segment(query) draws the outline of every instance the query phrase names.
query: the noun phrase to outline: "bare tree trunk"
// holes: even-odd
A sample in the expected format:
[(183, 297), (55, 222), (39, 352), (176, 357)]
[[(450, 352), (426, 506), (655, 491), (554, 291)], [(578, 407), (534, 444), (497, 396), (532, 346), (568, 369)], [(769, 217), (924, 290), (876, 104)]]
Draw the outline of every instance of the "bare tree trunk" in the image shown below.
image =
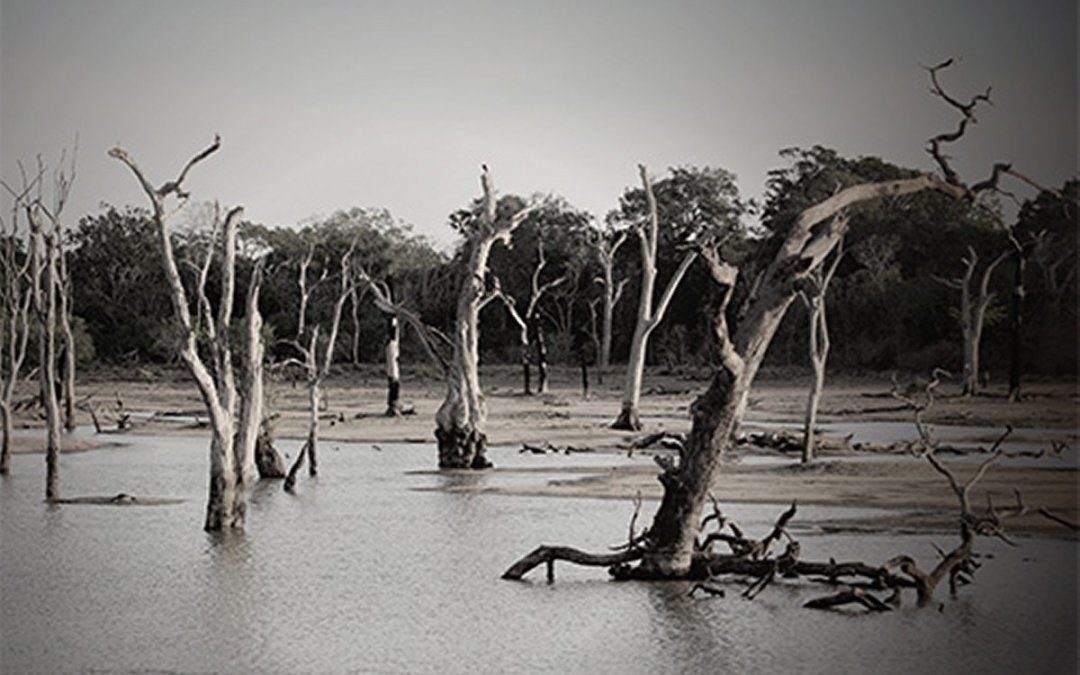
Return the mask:
[(545, 337), (542, 325), (538, 317), (534, 317), (531, 324), (532, 330), (532, 342), (534, 343), (537, 362), (538, 378), (538, 382), (537, 393), (544, 394), (548, 392), (548, 373), (547, 354)]
[(517, 301), (505, 294), (498, 285), (493, 294), (501, 300), (519, 329), (519, 340), (520, 356), (523, 369), (523, 390), (525, 395), (532, 395), (531, 378), (531, 360), (534, 353), (536, 355), (539, 377), (537, 393), (546, 393), (547, 366), (546, 361), (546, 347), (543, 343), (543, 337), (539, 322), (539, 304), (544, 294), (567, 280), (570, 276), (565, 274), (546, 283), (540, 284), (540, 275), (546, 264), (542, 239), (538, 243), (538, 260), (531, 277), (530, 294), (524, 314), (518, 310)]
[(317, 448), (319, 432), (319, 406), (321, 398), (321, 388), (318, 382), (309, 382), (309, 426), (306, 445), (308, 464), (309, 476), (317, 476)]
[(45, 414), (46, 486), (46, 500), (52, 501), (60, 498), (59, 456), (60, 452), (60, 413), (56, 387), (56, 340), (57, 282), (56, 245), (53, 234), (44, 231), (39, 205), (27, 205), (27, 216), (32, 228), (31, 257), (31, 273), (36, 285), (34, 292), (34, 302), (38, 325), (39, 384)]
[(386, 416), (391, 417), (401, 416), (403, 410), (400, 398), (401, 383), (400, 378), (400, 328), (398, 319), (395, 314), (386, 314), (387, 335), (386, 340), (386, 365), (388, 385), (387, 407)]
[[(959, 139), (976, 103), (987, 96), (977, 97), (965, 106), (937, 88), (936, 72), (952, 64), (951, 60), (929, 69), (938, 95), (965, 114), (959, 131), (932, 137), (929, 150), (941, 167), (945, 178), (927, 175), (846, 187), (800, 213), (772, 261), (768, 265), (732, 340), (729, 335), (725, 311), (739, 270), (721, 261), (716, 250), (701, 249), (711, 275), (726, 290), (713, 318), (713, 332), (720, 363), (707, 390), (691, 404), (692, 430), (677, 459), (659, 458), (663, 471), (658, 479), (664, 487), (663, 498), (649, 529), (640, 537), (631, 536), (627, 550), (608, 557), (587, 556), (587, 564), (621, 565), (611, 570), (618, 578), (683, 578), (692, 575), (695, 559), (707, 561), (708, 556), (695, 557), (697, 537), (702, 527), (702, 509), (720, 468), (720, 459), (739, 424), (743, 400), (784, 315), (807, 276), (819, 267), (838, 243), (847, 226), (846, 208), (868, 200), (899, 196), (933, 189), (957, 199), (974, 199), (981, 191), (995, 189), (999, 175), (1009, 167), (997, 164), (991, 178), (969, 187), (963, 185), (940, 151), (941, 143)], [(950, 473), (947, 478), (960, 499), (964, 530), (971, 517), (966, 498), (972, 484), (987, 470), (988, 460), (962, 488)], [(519, 578), (526, 563), (561, 558), (554, 547), (543, 547), (510, 568), (503, 578)], [(938, 567), (946, 573), (966, 558), (966, 545), (946, 557)], [(774, 530), (781, 530), (789, 514), (779, 520)], [(637, 568), (626, 567), (625, 563), (641, 559)], [(708, 568), (695, 570), (704, 576), (712, 572)], [(926, 458), (937, 468), (931, 453)]]
[(640, 430), (639, 408), (648, 339), (663, 317), (674, 293), (697, 254), (694, 250), (687, 253), (669, 281), (654, 310), (653, 304), (659, 232), (659, 222), (655, 197), (644, 165), (639, 165), (639, 171), (645, 193), (649, 211), (648, 226), (635, 228), (640, 243), (642, 274), (638, 314), (628, 362), (621, 411), (611, 427), (624, 430)]
[(1024, 282), (1027, 253), (1016, 238), (1014, 233), (1010, 232), (1010, 241), (1013, 246), (1014, 271), (1009, 315), (1010, 337), (1009, 384), (1008, 398), (1009, 402), (1019, 402), (1021, 398), (1021, 354), (1023, 323), (1023, 302), (1026, 294)]
[(10, 472), (11, 458), (11, 441), (14, 432), (12, 407), (10, 401), (6, 400), (0, 402), (0, 424), (2, 424), (2, 431), (3, 435), (0, 439), (0, 475), (5, 475)]
[(527, 396), (532, 395), (531, 382), (531, 368), (529, 330), (523, 326), (519, 331), (519, 343), (520, 359), (523, 371), (523, 393)]
[(941, 283), (960, 290), (961, 298), (961, 324), (963, 339), (963, 356), (964, 360), (962, 384), (962, 393), (966, 396), (974, 396), (978, 394), (979, 386), (979, 351), (986, 310), (994, 295), (989, 290), (990, 281), (995, 268), (1009, 255), (1008, 251), (1004, 252), (988, 264), (982, 274), (977, 297), (973, 298), (972, 283), (978, 262), (978, 256), (973, 247), (969, 246), (967, 254), (961, 261), (964, 266), (964, 272), (962, 276), (950, 280), (938, 279)]
[(487, 273), (487, 261), (494, 241), (508, 241), (512, 232), (533, 210), (528, 207), (519, 211), (505, 224), (496, 222), (496, 198), (490, 174), (485, 165), (481, 178), (484, 195), (482, 212), (469, 236), (470, 252), (458, 298), (456, 319), (452, 337), (452, 356), (447, 368), (447, 395), (436, 414), (436, 436), (438, 444), (440, 468), (463, 468), (482, 469), (492, 466), (486, 457), (486, 406), (480, 384), (478, 370), (479, 309), (496, 295), (486, 293), (484, 281)]
[(23, 192), (15, 196), (9, 229), (7, 224), (0, 218), (0, 235), (3, 247), (1, 262), (3, 266), (3, 310), (0, 324), (4, 353), (0, 361), (0, 416), (2, 420), (2, 437), (0, 441), (0, 475), (9, 474), (11, 467), (11, 442), (13, 434), (13, 401), (15, 389), (27, 351), (30, 329), (30, 310), (34, 297), (30, 270), (31, 256), (27, 255), (22, 261), (18, 261), (18, 243), (21, 239), (18, 224), (23, 203), (32, 188), (31, 183), (23, 186)]
[(351, 338), (351, 346), (350, 351), (353, 365), (359, 367), (361, 363), (360, 354), (360, 324), (359, 313), (360, 291), (355, 289), (350, 296), (350, 314), (352, 327)]
[[(214, 252), (219, 213), (215, 213), (214, 231), (199, 278), (197, 290), (199, 327), (197, 331), (175, 258), (167, 225), (166, 199), (172, 194), (183, 202), (188, 197), (181, 187), (189, 170), (220, 148), (220, 138), (216, 137), (211, 145), (188, 161), (177, 178), (157, 188), (147, 179), (128, 152), (116, 146), (107, 153), (129, 168), (150, 200), (162, 254), (162, 259), (180, 339), (179, 355), (196, 382), (210, 418), (211, 428), (209, 488), (204, 529), (213, 531), (243, 527), (246, 516), (247, 489), (252, 471), (258, 427), (261, 423), (261, 374), (262, 338), (259, 332), (261, 321), (257, 311), (259, 270), (253, 275), (248, 294), (249, 359), (259, 359), (258, 368), (253, 360), (248, 362), (248, 377), (238, 393), (233, 369), (230, 333), (235, 287), (236, 243), (237, 224), (243, 212), (238, 206), (227, 213), (222, 229), (220, 302), (216, 319), (205, 290), (207, 275)], [(200, 331), (206, 332), (211, 360), (209, 366), (200, 354), (197, 339)], [(238, 397), (240, 406), (239, 425), (237, 417)]]
[(596, 251), (601, 264), (602, 276), (597, 279), (603, 286), (602, 298), (603, 302), (602, 311), (602, 328), (598, 367), (602, 370), (610, 368), (614, 308), (621, 298), (627, 279), (623, 279), (616, 283), (614, 272), (615, 258), (618, 250), (627, 239), (627, 232), (621, 232), (617, 235), (610, 233), (597, 233), (596, 238), (593, 245)]
[(815, 435), (818, 407), (822, 393), (830, 344), (827, 320), (826, 298), (828, 287), (843, 256), (843, 238), (838, 244), (832, 261), (825, 272), (815, 271), (809, 278), (809, 290), (800, 293), (809, 314), (809, 352), (813, 373), (804, 424), (803, 447), (801, 461), (805, 464), (811, 463), (814, 457)]
[[(809, 464), (813, 461), (815, 452), (815, 433), (817, 421), (817, 415), (820, 399), (822, 394), (825, 375), (825, 359), (819, 357), (815, 354), (812, 358), (813, 377), (808, 398), (803, 433), (803, 446), (801, 460), (803, 464)], [(813, 317), (811, 326), (812, 340), (816, 340), (819, 329), (815, 326), (818, 317)]]
[(65, 430), (71, 432), (76, 428), (75, 409), (76, 350), (72, 327), (73, 306), (71, 282), (67, 269), (66, 254), (59, 225), (56, 230), (59, 277), (57, 287), (59, 302), (59, 324), (61, 335), (63, 359), (61, 371), (63, 376), (62, 383), (63, 417)]
[[(680, 461), (665, 470), (659, 479), (665, 488), (663, 499), (649, 531), (649, 546), (641, 564), (641, 576), (676, 576), (689, 574), (703, 506), (720, 465), (719, 460), (739, 425), (745, 398), (780, 322), (796, 295), (799, 282), (820, 266), (842, 237), (848, 224), (843, 210), (854, 204), (872, 199), (935, 189), (960, 199), (968, 191), (932, 176), (925, 176), (851, 186), (802, 212), (777, 255), (764, 273), (755, 298), (738, 328), (733, 340), (729, 340), (725, 314), (729, 290), (714, 317), (714, 332), (721, 356), (721, 367), (716, 370), (709, 388), (691, 405), (692, 429)], [(735, 272), (708, 260), (713, 279), (730, 289), (734, 282)]]

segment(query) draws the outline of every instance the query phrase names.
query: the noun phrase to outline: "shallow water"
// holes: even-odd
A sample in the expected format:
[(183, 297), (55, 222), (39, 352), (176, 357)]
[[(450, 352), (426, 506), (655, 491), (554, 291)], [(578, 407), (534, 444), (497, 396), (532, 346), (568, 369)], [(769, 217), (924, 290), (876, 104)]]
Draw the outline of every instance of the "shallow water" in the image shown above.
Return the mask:
[[(434, 463), (434, 449), (417, 446), (327, 444), (320, 457), (321, 477), (300, 479), (296, 497), (283, 493), (277, 483), (256, 486), (246, 535), (222, 537), (201, 532), (208, 446), (204, 439), (125, 437), (126, 447), (63, 456), (63, 492), (69, 496), (126, 493), (186, 498), (185, 504), (158, 507), (46, 506), (42, 502), (43, 457), (16, 455), (13, 475), (0, 482), (0, 669), (4, 672), (590, 672), (1075, 672), (1077, 665), (1077, 543), (1026, 539), (1019, 550), (984, 541), (978, 548), (994, 555), (956, 601), (941, 588), (944, 612), (906, 608), (886, 615), (816, 612), (799, 607), (822, 589), (785, 583), (772, 586), (753, 602), (738, 597), (739, 586), (729, 585), (727, 598), (690, 599), (684, 583), (612, 583), (600, 569), (558, 568), (556, 584), (547, 586), (539, 569), (533, 582), (503, 582), (497, 577), (510, 563), (539, 543), (566, 543), (597, 551), (624, 538), (631, 505), (615, 500), (533, 498), (415, 490), (500, 480), (498, 474), (457, 475), (422, 473)], [(951, 537), (819, 535), (799, 531), (805, 557), (882, 560), (902, 551), (932, 562), (932, 540), (949, 546)], [(777, 513), (776, 506), (730, 505), (729, 510), (750, 532), (765, 531)], [(519, 457), (514, 450), (495, 450), (492, 457), (502, 466), (556, 463), (555, 458)], [(798, 520), (842, 516), (842, 510), (805, 508)], [(568, 459), (588, 466), (588, 457)]]

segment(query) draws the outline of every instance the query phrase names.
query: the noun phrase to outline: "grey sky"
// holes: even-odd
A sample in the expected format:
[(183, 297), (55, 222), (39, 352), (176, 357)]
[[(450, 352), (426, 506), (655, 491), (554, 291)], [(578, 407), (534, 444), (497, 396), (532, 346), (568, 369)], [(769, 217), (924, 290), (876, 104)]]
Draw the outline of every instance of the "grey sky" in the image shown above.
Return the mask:
[(173, 177), (185, 160), (220, 132), (223, 149), (191, 176), (188, 186), (197, 198), (244, 204), (251, 219), (281, 226), (350, 206), (384, 206), (442, 244), (452, 240), (445, 216), (478, 193), (478, 164), (489, 163), (501, 192), (554, 192), (599, 216), (614, 206), (624, 186), (635, 182), (637, 162), (645, 162), (656, 175), (675, 164), (718, 165), (737, 172), (743, 193), (756, 196), (781, 147), (816, 143), (930, 169), (922, 144), (929, 135), (954, 125), (954, 115), (928, 94), (921, 64), (957, 55), (964, 60), (944, 76), (958, 95), (993, 84), (995, 102), (963, 145), (952, 150), (962, 172), (982, 175), (993, 160), (1008, 160), (1047, 183), (1058, 184), (1077, 169), (1077, 13), (1075, 0), (887, 2), (844, 0), (785, 2), (208, 2), (1, 0), (0, 20), (0, 170), (11, 178), (18, 158), (51, 157), (80, 132), (80, 162), (71, 215), (94, 211), (100, 202), (144, 204), (131, 176), (104, 152), (120, 141), (157, 181)]

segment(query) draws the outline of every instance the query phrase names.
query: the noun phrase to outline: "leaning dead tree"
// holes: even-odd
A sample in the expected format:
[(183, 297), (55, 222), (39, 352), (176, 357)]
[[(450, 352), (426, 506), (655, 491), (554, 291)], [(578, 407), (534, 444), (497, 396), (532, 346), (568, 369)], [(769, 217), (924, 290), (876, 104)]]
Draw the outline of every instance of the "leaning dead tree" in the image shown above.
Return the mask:
[(520, 356), (523, 369), (523, 390), (525, 395), (531, 395), (531, 369), (532, 353), (536, 356), (538, 374), (537, 393), (542, 394), (547, 393), (547, 374), (546, 351), (543, 344), (543, 334), (538, 313), (540, 301), (546, 293), (568, 280), (568, 273), (540, 284), (540, 278), (546, 263), (542, 239), (538, 239), (537, 247), (538, 259), (530, 279), (530, 293), (528, 299), (524, 304), (524, 313), (519, 308), (518, 301), (502, 290), (500, 285), (496, 285), (495, 292), (506, 308), (509, 314), (519, 328), (519, 342)]
[(0, 441), (0, 476), (9, 473), (11, 466), (11, 445), (14, 432), (14, 394), (27, 353), (31, 325), (30, 310), (34, 294), (31, 286), (30, 255), (24, 244), (24, 233), (20, 229), (19, 224), (23, 203), (35, 186), (36, 181), (17, 192), (4, 185), (12, 193), (13, 207), (10, 219), (0, 218), (0, 247), (1, 282), (3, 291), (0, 331), (3, 341), (0, 359), (0, 420), (2, 424), (2, 437)]
[(657, 203), (645, 165), (638, 166), (647, 205), (647, 216), (644, 222), (635, 223), (634, 231), (640, 243), (641, 265), (641, 285), (637, 317), (628, 360), (621, 412), (611, 427), (617, 429), (637, 431), (641, 429), (639, 409), (648, 339), (661, 321), (678, 286), (697, 255), (696, 249), (686, 252), (654, 306), (654, 291), (657, 272), (657, 261), (659, 237), (659, 220)]
[(339, 285), (332, 311), (329, 332), (325, 340), (320, 340), (321, 325), (313, 324), (305, 336), (306, 317), (311, 297), (315, 287), (327, 278), (328, 270), (324, 269), (317, 284), (309, 285), (308, 273), (314, 256), (315, 244), (310, 245), (307, 253), (300, 263), (298, 281), (300, 295), (297, 338), (290, 343), (299, 354), (300, 358), (291, 357), (278, 364), (283, 366), (292, 365), (300, 367), (305, 376), (308, 392), (309, 414), (308, 434), (289, 471), (284, 484), (284, 489), (290, 491), (294, 488), (297, 474), (306, 459), (311, 477), (317, 475), (317, 451), (319, 428), (319, 416), (323, 398), (322, 386), (331, 368), (344, 306), (355, 290), (351, 282), (350, 263), (355, 246), (354, 240), (340, 260)]
[(400, 400), (400, 353), (401, 323), (411, 326), (428, 356), (446, 378), (449, 372), (451, 340), (440, 331), (424, 322), (421, 317), (396, 299), (389, 282), (373, 279), (362, 267), (356, 267), (355, 272), (358, 282), (365, 285), (371, 295), (376, 308), (385, 314), (387, 322), (386, 348), (385, 352), (388, 387), (388, 395), (386, 416), (394, 417), (405, 413)]
[(811, 463), (814, 457), (816, 420), (826, 372), (826, 365), (830, 348), (830, 342), (826, 313), (826, 297), (829, 285), (844, 254), (842, 238), (837, 245), (832, 260), (824, 270), (818, 268), (809, 277), (806, 285), (798, 294), (807, 310), (809, 317), (809, 353), (812, 369), (812, 380), (808, 397), (805, 417), (801, 461), (805, 464)]
[(615, 232), (609, 230), (594, 232), (591, 243), (601, 266), (601, 275), (594, 280), (601, 285), (602, 316), (601, 335), (598, 358), (598, 367), (603, 371), (610, 367), (614, 309), (622, 297), (625, 286), (630, 279), (623, 278), (616, 281), (615, 268), (615, 260), (619, 249), (628, 239), (628, 231)]
[[(197, 286), (196, 323), (177, 264), (167, 221), (190, 197), (182, 185), (190, 170), (220, 148), (220, 138), (215, 136), (214, 142), (187, 162), (176, 179), (154, 186), (125, 149), (116, 146), (107, 153), (128, 167), (149, 199), (154, 223), (158, 232), (164, 270), (169, 286), (178, 336), (178, 353), (196, 382), (210, 418), (211, 433), (209, 494), (204, 528), (209, 531), (243, 527), (247, 508), (247, 494), (253, 474), (254, 451), (262, 418), (262, 359), (263, 349), (258, 301), (262, 274), (258, 264), (251, 278), (245, 302), (247, 347), (243, 361), (245, 374), (238, 389), (233, 361), (232, 321), (236, 279), (236, 250), (237, 226), (242, 214), (242, 207), (231, 208), (220, 227), (215, 221), (213, 243), (220, 239), (220, 249), (214, 257), (220, 264), (219, 304), (215, 315), (205, 287), (206, 275), (202, 275)], [(205, 359), (199, 344), (200, 333), (206, 336)], [(167, 208), (171, 197), (180, 202), (173, 211)]]
[[(741, 569), (742, 562), (701, 548), (702, 513), (720, 471), (722, 454), (730, 446), (743, 414), (742, 402), (750, 388), (767, 349), (785, 313), (811, 274), (822, 265), (842, 239), (847, 220), (841, 215), (862, 202), (934, 190), (959, 200), (975, 200), (983, 192), (996, 189), (999, 177), (1010, 169), (1005, 165), (996, 165), (990, 178), (970, 186), (963, 183), (941, 152), (941, 144), (958, 140), (973, 117), (974, 105), (988, 96), (982, 94), (963, 104), (941, 92), (941, 96), (963, 115), (958, 131), (937, 136), (929, 141), (929, 152), (942, 169), (943, 176), (926, 174), (901, 179), (850, 185), (799, 213), (778, 251), (762, 272), (755, 292), (735, 330), (729, 328), (726, 310), (739, 270), (716, 256), (709, 263), (709, 273), (723, 291), (712, 321), (712, 340), (719, 361), (708, 387), (690, 406), (692, 430), (677, 457), (659, 459), (662, 469), (659, 480), (664, 489), (662, 500), (647, 531), (631, 537), (631, 545), (617, 553), (600, 557), (561, 547), (541, 547), (511, 567), (504, 576), (517, 579), (534, 566), (559, 560), (609, 567), (618, 578), (657, 579), (706, 577), (719, 569)], [(772, 576), (785, 570), (798, 570), (798, 548), (794, 548), (777, 559), (753, 564), (766, 566)], [(948, 61), (928, 70), (936, 86), (938, 72), (952, 63)], [(836, 576), (835, 566), (822, 570)], [(783, 517), (774, 530), (783, 530)]]
[(483, 194), (480, 212), (471, 218), (466, 225), (465, 232), (468, 255), (460, 288), (452, 338), (453, 348), (447, 379), (447, 395), (436, 414), (436, 436), (438, 443), (440, 468), (460, 468), (483, 469), (491, 466), (485, 455), (487, 442), (485, 431), (487, 411), (479, 379), (479, 310), (497, 296), (486, 287), (489, 253), (496, 242), (509, 243), (511, 234), (535, 208), (530, 206), (518, 210), (508, 218), (498, 219), (494, 183), (485, 164), (481, 177)]
[(963, 396), (976, 396), (979, 390), (980, 360), (980, 347), (986, 312), (993, 296), (989, 289), (991, 278), (995, 270), (1009, 255), (1008, 251), (1001, 253), (984, 267), (980, 276), (977, 289), (973, 288), (979, 258), (973, 247), (969, 246), (966, 255), (960, 260), (965, 270), (961, 276), (950, 279), (938, 278), (939, 282), (960, 291), (960, 320), (963, 338), (963, 378), (962, 382)]

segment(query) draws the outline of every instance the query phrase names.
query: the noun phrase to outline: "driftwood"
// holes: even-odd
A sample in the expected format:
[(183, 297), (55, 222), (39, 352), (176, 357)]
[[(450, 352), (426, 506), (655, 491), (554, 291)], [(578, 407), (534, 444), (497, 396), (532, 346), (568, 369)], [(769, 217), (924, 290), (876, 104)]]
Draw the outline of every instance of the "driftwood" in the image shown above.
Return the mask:
[(149, 506), (172, 505), (182, 503), (186, 500), (175, 498), (149, 497), (140, 497), (124, 493), (119, 493), (113, 497), (101, 496), (86, 496), (67, 498), (59, 498), (50, 501), (55, 504), (82, 505), (127, 506)]
[(552, 444), (548, 441), (540, 445), (524, 443), (519, 451), (519, 454), (529, 453), (538, 455), (543, 454), (561, 454), (568, 455), (578, 453), (592, 453), (596, 452), (595, 448), (584, 446), (576, 446), (568, 445), (560, 447)]

